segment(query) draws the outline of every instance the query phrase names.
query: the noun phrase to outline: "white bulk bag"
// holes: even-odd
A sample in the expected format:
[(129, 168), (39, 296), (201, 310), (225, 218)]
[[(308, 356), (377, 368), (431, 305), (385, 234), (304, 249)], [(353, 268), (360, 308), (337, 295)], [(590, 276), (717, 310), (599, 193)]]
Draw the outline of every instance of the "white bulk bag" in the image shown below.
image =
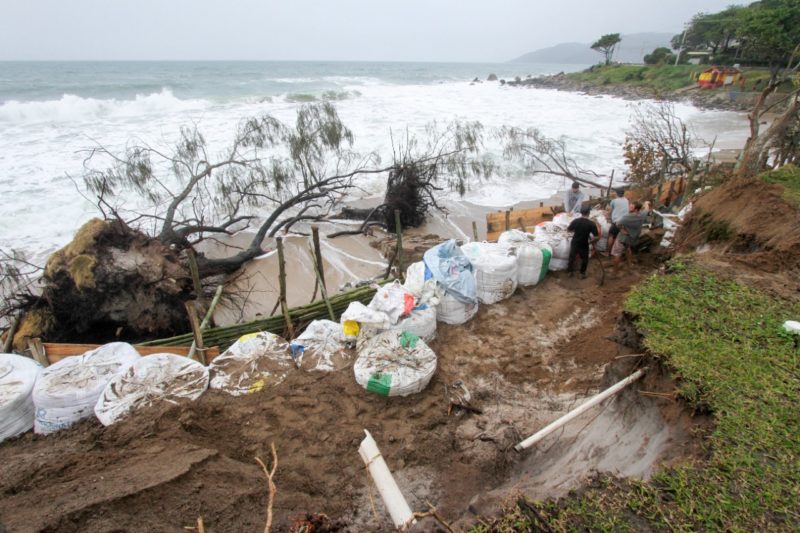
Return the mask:
[(436, 325), (437, 319), (436, 308), (426, 304), (422, 304), (413, 309), (407, 317), (401, 319), (392, 329), (400, 331), (407, 331), (419, 337), (427, 343), (435, 339), (436, 333)]
[(173, 354), (160, 353), (141, 358), (123, 372), (115, 376), (107, 385), (98, 399), (94, 408), (94, 413), (103, 425), (108, 426), (118, 421), (130, 412), (163, 402), (176, 404), (181, 400), (195, 400), (208, 388), (209, 378), (208, 369), (199, 362)]
[(346, 349), (341, 324), (328, 320), (315, 320), (310, 323), (303, 332), (292, 342), (290, 346), (295, 363), (302, 369), (310, 371), (335, 371), (340, 370), (349, 364), (351, 357)]
[(389, 318), (391, 324), (396, 324), (401, 316), (408, 313), (414, 306), (414, 296), (403, 288), (399, 281), (379, 287), (368, 306), (371, 309), (385, 313)]
[(30, 358), (12, 354), (0, 354), (0, 442), (30, 430), (34, 427), (35, 410), (32, 394), (35, 381), (42, 368), (39, 364)]
[(367, 390), (383, 396), (404, 396), (420, 392), (426, 387), (436, 370), (437, 358), (435, 354), (422, 340), (410, 333), (391, 330), (380, 334), (368, 340), (359, 351), (354, 367), (355, 380)]
[(98, 398), (111, 380), (142, 358), (131, 344), (120, 342), (107, 344), (78, 356), (67, 357), (44, 369), (37, 378), (33, 392), (33, 398), (36, 409), (35, 432), (41, 434), (47, 434), (68, 427), (80, 419), (91, 416)]
[(424, 262), (420, 261), (410, 265), (406, 271), (406, 276), (403, 288), (415, 297), (417, 305), (422, 304), (427, 304), (431, 306), (436, 306), (439, 302), (444, 291), (441, 288), (434, 278), (432, 272), (428, 270)]
[(535, 285), (542, 281), (547, 273), (552, 255), (552, 250), (549, 245), (536, 242), (533, 234), (523, 232), (519, 230), (510, 230), (502, 233), (498, 239), (498, 243), (516, 249), (518, 272), (518, 281), (520, 285), (525, 286)]
[(350, 303), (345, 311), (340, 317), (344, 338), (346, 342), (354, 343), (373, 336), (382, 331), (389, 329), (392, 324), (390, 319), (384, 312), (372, 309), (357, 301)]
[(478, 302), (485, 304), (493, 304), (509, 297), (514, 293), (518, 284), (517, 259), (511, 250), (506, 246), (496, 243), (481, 243), (474, 242), (465, 244), (461, 248), (472, 264), (475, 269)]
[(463, 303), (448, 293), (445, 293), (436, 309), (438, 321), (454, 325), (459, 325), (465, 323), (474, 317), (478, 310), (479, 303)]
[(288, 342), (282, 338), (270, 332), (259, 332), (242, 336), (224, 352), (215, 358), (208, 366), (210, 382), (209, 387), (237, 396), (259, 391), (268, 386), (276, 385), (283, 381), (288, 373), (294, 366)]
[(571, 234), (553, 222), (546, 222), (537, 225), (534, 231), (534, 238), (535, 242), (549, 246), (553, 252), (549, 263), (549, 271), (567, 270), (571, 242)]
[(611, 225), (605, 215), (604, 211), (597, 209), (593, 209), (590, 213), (589, 218), (599, 226), (600, 230), (599, 240), (596, 242), (595, 246), (597, 250), (603, 252), (608, 251), (608, 236)]

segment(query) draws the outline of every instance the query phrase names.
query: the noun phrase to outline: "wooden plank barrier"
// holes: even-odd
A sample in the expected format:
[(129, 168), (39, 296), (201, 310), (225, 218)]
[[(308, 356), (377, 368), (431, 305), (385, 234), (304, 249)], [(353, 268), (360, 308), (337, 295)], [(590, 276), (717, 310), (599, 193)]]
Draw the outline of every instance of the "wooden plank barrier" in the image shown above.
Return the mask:
[[(42, 343), (46, 357), (51, 365), (67, 357), (81, 355), (86, 352), (102, 346), (98, 344), (78, 344), (56, 343)], [(133, 345), (142, 357), (159, 353), (167, 353), (184, 356), (188, 356), (190, 346), (147, 346)], [(220, 354), (219, 347), (211, 347), (206, 349), (205, 353), (208, 363)]]

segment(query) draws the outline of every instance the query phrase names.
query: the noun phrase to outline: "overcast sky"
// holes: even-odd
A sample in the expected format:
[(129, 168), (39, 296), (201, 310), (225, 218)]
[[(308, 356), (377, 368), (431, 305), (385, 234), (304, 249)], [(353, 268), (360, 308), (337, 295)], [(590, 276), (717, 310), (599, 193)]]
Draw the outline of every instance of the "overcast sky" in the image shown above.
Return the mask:
[(668, 32), (677, 34), (696, 12), (716, 12), (731, 4), (747, 4), (734, 0), (399, 0), (127, 0), (0, 0), (0, 60), (134, 60), (138, 59), (209, 60), (340, 60), (501, 62), (534, 50), (564, 42), (591, 42), (604, 33)]

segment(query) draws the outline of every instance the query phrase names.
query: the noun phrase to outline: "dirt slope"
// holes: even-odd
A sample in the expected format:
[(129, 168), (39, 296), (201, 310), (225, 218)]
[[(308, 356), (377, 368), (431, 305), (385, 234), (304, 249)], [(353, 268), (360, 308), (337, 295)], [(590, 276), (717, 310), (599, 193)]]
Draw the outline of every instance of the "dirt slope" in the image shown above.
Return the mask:
[[(537, 287), (521, 290), (503, 303), (482, 307), (476, 319), (463, 326), (442, 326), (432, 346), (439, 357), (439, 369), (425, 392), (406, 398), (382, 398), (362, 390), (355, 382), (350, 369), (330, 374), (296, 372), (278, 387), (238, 399), (210, 391), (194, 403), (142, 411), (109, 429), (90, 419), (64, 432), (44, 437), (29, 434), (0, 446), (0, 525), (11, 531), (136, 531), (180, 531), (202, 515), (207, 531), (256, 531), (264, 527), (267, 483), (253, 457), (269, 458), (269, 446), (274, 440), (279, 456), (275, 510), (276, 530), (284, 531), (308, 511), (343, 520), (354, 531), (391, 529), (377, 494), (371, 486), (356, 450), (366, 428), (372, 433), (414, 510), (424, 510), (426, 500), (435, 504), (446, 519), (468, 521), (472, 512), (490, 512), (494, 503), (479, 505), (475, 497), (501, 486), (492, 502), (500, 501), (517, 475), (538, 460), (530, 454), (517, 454), (510, 447), (600, 388), (605, 366), (617, 356), (631, 351), (605, 338), (613, 334), (625, 292), (652, 267), (641, 266), (600, 288), (595, 279), (579, 280), (556, 274)], [(628, 456), (613, 456), (596, 447), (582, 454), (578, 468), (553, 491), (573, 486), (592, 468), (624, 470)], [(458, 379), (464, 380), (484, 415), (449, 413), (444, 386)], [(647, 457), (637, 474), (644, 475), (667, 451), (664, 434), (652, 439), (659, 447), (650, 447), (648, 431), (661, 432), (645, 424), (630, 444)], [(575, 445), (555, 437), (544, 465), (538, 458), (539, 469), (559, 461), (554, 449)], [(618, 423), (601, 417), (594, 432)]]

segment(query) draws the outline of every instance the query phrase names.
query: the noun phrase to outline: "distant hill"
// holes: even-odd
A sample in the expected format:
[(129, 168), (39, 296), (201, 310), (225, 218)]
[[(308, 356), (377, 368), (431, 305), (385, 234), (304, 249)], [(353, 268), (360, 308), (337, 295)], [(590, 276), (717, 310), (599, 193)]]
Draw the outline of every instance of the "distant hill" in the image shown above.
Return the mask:
[[(593, 64), (602, 61), (602, 55), (590, 48), (591, 43), (562, 43), (557, 45), (530, 52), (511, 61), (517, 63), (552, 63), (575, 64)], [(643, 63), (643, 56), (651, 52), (658, 47), (670, 47), (670, 41), (673, 35), (668, 33), (637, 33), (621, 35), (621, 41), (614, 52), (613, 60), (625, 63)]]

